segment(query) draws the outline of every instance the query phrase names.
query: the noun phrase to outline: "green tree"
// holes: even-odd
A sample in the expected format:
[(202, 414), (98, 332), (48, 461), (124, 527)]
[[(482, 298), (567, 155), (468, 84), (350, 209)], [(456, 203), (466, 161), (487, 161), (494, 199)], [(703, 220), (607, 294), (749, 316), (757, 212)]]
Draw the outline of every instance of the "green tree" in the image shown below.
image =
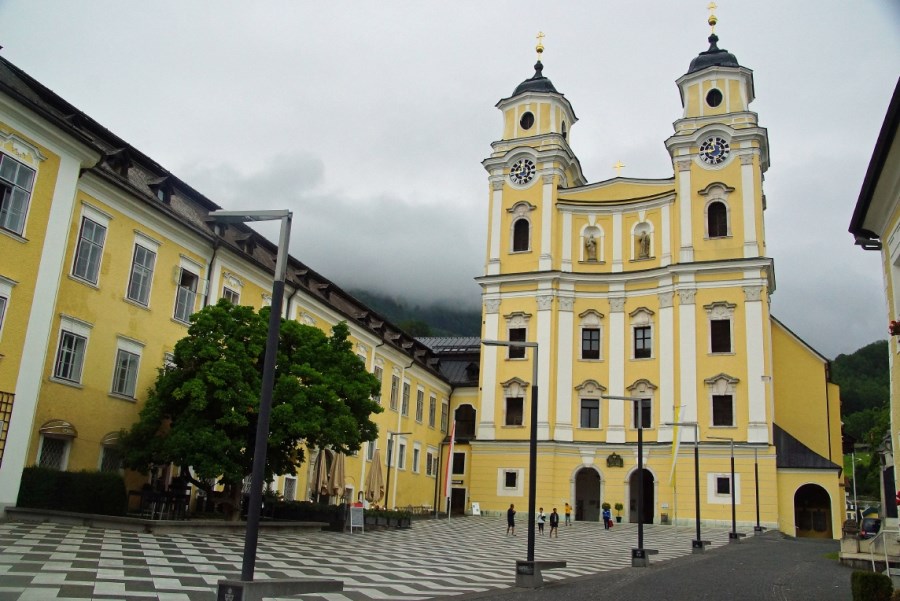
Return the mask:
[[(230, 518), (237, 519), (243, 479), (251, 473), (269, 314), (269, 307), (257, 311), (222, 300), (192, 316), (188, 335), (174, 346), (174, 367), (161, 370), (137, 422), (119, 438), (125, 466), (144, 472), (152, 465), (179, 464), (182, 476), (199, 488), (209, 491), (208, 481), (215, 479), (225, 487), (225, 495), (230, 501)], [(276, 474), (293, 474), (305, 459), (301, 444), (311, 447), (328, 447), (347, 454), (359, 450), (362, 443), (377, 438), (377, 427), (370, 417), (383, 409), (370, 398), (378, 393), (380, 384), (353, 352), (346, 323), (334, 325), (330, 337), (317, 328), (282, 319), (273, 394), (265, 478), (269, 480)]]

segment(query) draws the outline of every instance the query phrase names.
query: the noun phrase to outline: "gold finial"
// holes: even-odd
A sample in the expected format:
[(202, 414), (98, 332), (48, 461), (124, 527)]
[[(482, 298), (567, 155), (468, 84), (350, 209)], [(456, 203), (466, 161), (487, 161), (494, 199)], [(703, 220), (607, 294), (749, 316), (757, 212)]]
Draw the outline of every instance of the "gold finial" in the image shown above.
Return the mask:
[(537, 56), (537, 60), (540, 61), (544, 48), (542, 41), (545, 35), (541, 30), (536, 37), (538, 41), (536, 48)]
[(616, 171), (616, 177), (619, 177), (621, 174), (621, 169), (627, 166), (619, 160), (613, 166), (613, 167)]
[(714, 34), (715, 32), (715, 27), (717, 23), (717, 18), (713, 12), (718, 8), (715, 2), (710, 2), (707, 8), (710, 12), (710, 15), (708, 19), (708, 23), (711, 28), (711, 33)]

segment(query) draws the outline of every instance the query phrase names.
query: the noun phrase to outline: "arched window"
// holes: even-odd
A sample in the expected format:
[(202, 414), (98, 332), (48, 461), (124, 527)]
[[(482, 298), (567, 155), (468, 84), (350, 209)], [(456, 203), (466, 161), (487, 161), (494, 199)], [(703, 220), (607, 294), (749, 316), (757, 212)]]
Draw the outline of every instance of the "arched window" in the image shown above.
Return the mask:
[(728, 235), (727, 208), (723, 202), (716, 201), (709, 204), (707, 208), (707, 226), (709, 238), (725, 237)]
[(514, 223), (513, 230), (513, 252), (517, 252), (528, 251), (530, 247), (530, 224), (528, 220), (524, 218), (520, 218)]

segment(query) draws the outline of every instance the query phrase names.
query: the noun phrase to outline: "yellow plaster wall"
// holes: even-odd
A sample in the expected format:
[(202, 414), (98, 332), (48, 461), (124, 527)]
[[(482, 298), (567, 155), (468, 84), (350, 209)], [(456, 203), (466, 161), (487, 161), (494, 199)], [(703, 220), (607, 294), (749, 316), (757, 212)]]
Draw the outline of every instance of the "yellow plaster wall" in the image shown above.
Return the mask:
[(800, 487), (806, 484), (815, 484), (820, 486), (828, 492), (831, 504), (831, 521), (832, 531), (831, 538), (838, 539), (842, 536), (841, 528), (844, 518), (844, 505), (843, 490), (837, 485), (837, 479), (833, 472), (826, 472), (791, 470), (779, 470), (777, 475), (779, 512), (778, 527), (781, 532), (790, 536), (796, 536), (796, 529), (794, 503), (795, 494)]

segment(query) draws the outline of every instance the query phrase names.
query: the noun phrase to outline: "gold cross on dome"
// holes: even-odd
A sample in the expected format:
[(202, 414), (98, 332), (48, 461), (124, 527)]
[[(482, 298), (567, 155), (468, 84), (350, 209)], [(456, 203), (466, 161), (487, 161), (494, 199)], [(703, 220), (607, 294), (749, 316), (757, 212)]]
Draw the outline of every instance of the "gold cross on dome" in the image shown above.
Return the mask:
[(719, 7), (714, 2), (710, 2), (707, 7), (710, 13), (708, 20), (708, 24), (710, 25), (711, 29), (711, 33), (714, 33), (715, 27), (717, 23), (717, 18), (713, 12)]
[(544, 51), (544, 47), (542, 41), (545, 36), (545, 34), (541, 30), (536, 37), (537, 41), (536, 49), (539, 61), (541, 58), (542, 52)]
[(625, 167), (626, 165), (619, 160), (613, 166), (613, 167), (616, 171), (616, 177), (619, 177), (621, 174), (621, 169)]

